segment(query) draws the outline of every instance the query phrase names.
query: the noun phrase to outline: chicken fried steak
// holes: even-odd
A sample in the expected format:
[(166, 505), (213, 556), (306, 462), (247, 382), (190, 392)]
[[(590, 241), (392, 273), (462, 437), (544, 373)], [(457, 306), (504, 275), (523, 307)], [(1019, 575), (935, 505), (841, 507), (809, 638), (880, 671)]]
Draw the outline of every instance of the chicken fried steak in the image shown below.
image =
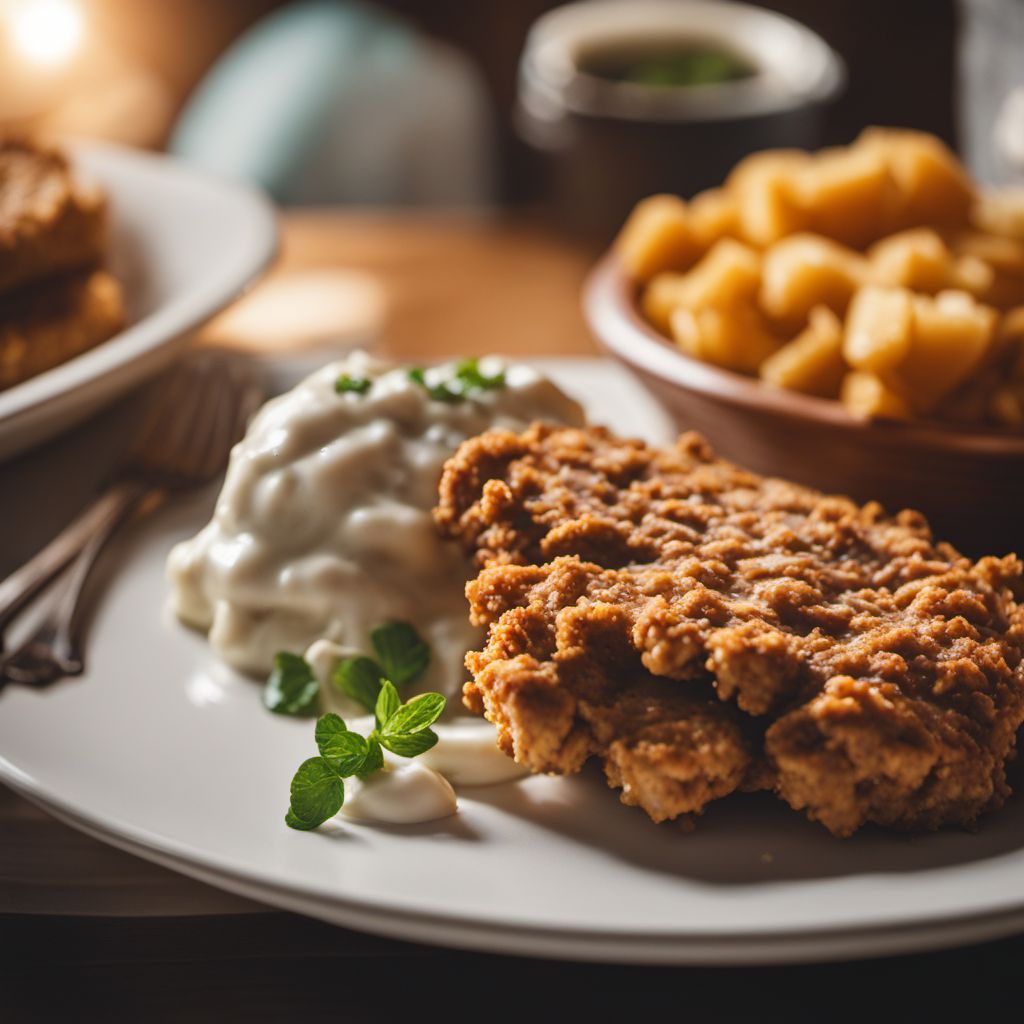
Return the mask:
[(501, 749), (535, 772), (571, 773), (579, 770), (590, 756), (601, 755), (609, 783), (622, 789), (623, 803), (641, 806), (655, 822), (702, 810), (707, 803), (738, 788), (752, 766), (754, 747), (735, 709), (716, 700), (706, 684), (658, 679), (645, 669), (628, 641), (629, 624), (625, 608), (594, 593), (589, 601), (579, 601), (587, 582), (578, 559), (563, 559), (552, 573), (547, 566), (505, 567), (486, 573), (469, 587), (474, 619), (490, 626), (487, 650), (467, 656), (476, 680), (466, 685), (465, 704), (497, 724)]
[[(483, 572), (468, 588), (473, 620), (491, 627), (486, 650), (470, 655), (466, 701), (498, 724), (503, 748), (536, 770), (573, 771), (590, 754), (603, 755), (611, 784), (625, 784), (624, 799), (669, 818), (658, 791), (669, 764), (710, 765), (702, 802), (735, 789), (753, 764), (785, 800), (839, 835), (849, 835), (867, 821), (900, 828), (934, 828), (947, 823), (970, 823), (984, 810), (1001, 805), (1008, 792), (1003, 772), (1024, 714), (1024, 615), (1016, 602), (1024, 587), (1017, 558), (969, 560), (932, 538), (926, 521), (914, 512), (888, 517), (876, 503), (863, 506), (779, 480), (762, 478), (715, 457), (701, 437), (690, 434), (663, 450), (601, 431), (535, 426), (525, 433), (491, 432), (464, 443), (446, 467), (436, 516), (439, 527), (473, 553)], [(644, 705), (644, 735), (665, 735), (654, 754), (647, 738), (638, 744), (629, 708)], [(701, 692), (716, 695), (737, 718), (716, 720)], [(695, 701), (691, 709), (653, 698), (651, 687)], [(746, 767), (722, 771), (727, 732), (733, 749)], [(615, 766), (613, 748), (631, 771)], [(682, 723), (692, 713), (698, 724), (692, 729)]]

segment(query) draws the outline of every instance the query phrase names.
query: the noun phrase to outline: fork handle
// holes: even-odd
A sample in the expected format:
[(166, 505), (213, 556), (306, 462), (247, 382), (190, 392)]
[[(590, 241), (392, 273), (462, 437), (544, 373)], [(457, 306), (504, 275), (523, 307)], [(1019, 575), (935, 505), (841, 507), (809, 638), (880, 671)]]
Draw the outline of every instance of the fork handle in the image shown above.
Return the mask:
[(84, 667), (82, 652), (82, 630), (87, 610), (83, 595), (97, 559), (115, 532), (136, 510), (145, 505), (147, 511), (157, 507), (167, 492), (145, 484), (130, 482), (112, 488), (110, 499), (102, 503), (102, 513), (91, 519), (92, 530), (75, 556), (67, 576), (55, 588), (49, 609), (32, 636), (15, 650), (0, 659), (0, 678), (10, 681), (40, 685), (64, 676), (79, 675)]
[(0, 583), (0, 640), (5, 629), (35, 597), (48, 584), (83, 550), (91, 538), (111, 520), (123, 516), (126, 510), (138, 503), (147, 488), (141, 482), (124, 480), (116, 483), (104, 491), (51, 541), (34, 556)]

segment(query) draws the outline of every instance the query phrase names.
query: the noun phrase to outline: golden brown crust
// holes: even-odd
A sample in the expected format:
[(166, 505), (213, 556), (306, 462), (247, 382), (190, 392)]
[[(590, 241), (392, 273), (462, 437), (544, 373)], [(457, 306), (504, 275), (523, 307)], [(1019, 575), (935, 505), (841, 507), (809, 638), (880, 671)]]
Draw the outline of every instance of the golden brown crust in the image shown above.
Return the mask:
[(622, 789), (622, 802), (641, 806), (656, 821), (700, 812), (710, 800), (726, 795), (742, 784), (752, 763), (751, 747), (734, 709), (714, 700), (707, 686), (656, 679), (643, 668), (626, 640), (628, 628), (623, 607), (595, 600), (576, 604), (573, 576), (581, 565), (576, 559), (564, 559), (559, 570), (531, 589), (529, 601), (516, 605), (535, 570), (531, 567), (500, 567), (468, 586), (475, 616), (491, 626), (486, 650), (468, 655), (467, 663), (475, 677), (465, 690), (465, 702), (497, 725), (500, 747), (532, 771), (565, 774), (577, 772), (591, 755), (601, 757), (609, 783)]
[(9, 137), (0, 140), (0, 295), (50, 276), (96, 265), (102, 258), (105, 244), (106, 204), (101, 192), (75, 181), (63, 153), (23, 138)]
[(65, 362), (108, 339), (122, 327), (125, 319), (121, 289), (117, 281), (107, 271), (95, 270), (46, 281), (0, 300), (0, 389), (16, 384)]
[[(468, 662), (476, 678), (468, 687), (493, 718), (519, 693), (518, 675), (503, 675), (522, 653), (537, 659), (545, 674), (549, 703), (557, 701), (569, 652), (614, 693), (609, 705), (628, 699), (638, 679), (692, 680), (698, 687), (713, 682), (720, 698), (769, 725), (764, 749), (779, 795), (840, 835), (848, 835), (867, 820), (907, 829), (968, 822), (1006, 797), (1003, 769), (1024, 713), (1024, 618), (1015, 598), (1024, 591), (1019, 560), (1011, 556), (972, 563), (947, 545), (933, 542), (925, 519), (913, 512), (887, 517), (878, 505), (862, 506), (778, 480), (764, 479), (716, 458), (702, 439), (690, 434), (666, 451), (600, 431), (535, 426), (521, 436), (497, 430), (465, 443), (447, 465), (436, 515), (441, 528), (473, 552), (484, 571), (469, 588), (473, 617), (492, 628), (487, 649)], [(604, 607), (605, 646), (631, 652), (631, 669), (613, 683), (604, 659), (557, 625)], [(519, 748), (545, 742), (542, 716), (536, 715)], [(556, 643), (537, 654), (531, 646), (547, 624)]]

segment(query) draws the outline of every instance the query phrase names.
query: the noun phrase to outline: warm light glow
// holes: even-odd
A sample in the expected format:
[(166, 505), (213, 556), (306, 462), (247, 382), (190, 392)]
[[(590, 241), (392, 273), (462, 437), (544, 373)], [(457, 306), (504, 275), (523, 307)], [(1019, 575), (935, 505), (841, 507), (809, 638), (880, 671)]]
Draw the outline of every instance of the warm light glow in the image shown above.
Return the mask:
[(7, 12), (12, 39), (17, 49), (25, 58), (40, 65), (53, 66), (68, 60), (78, 49), (83, 36), (84, 22), (81, 9), (75, 0), (22, 0), (22, 2), (10, 4)]

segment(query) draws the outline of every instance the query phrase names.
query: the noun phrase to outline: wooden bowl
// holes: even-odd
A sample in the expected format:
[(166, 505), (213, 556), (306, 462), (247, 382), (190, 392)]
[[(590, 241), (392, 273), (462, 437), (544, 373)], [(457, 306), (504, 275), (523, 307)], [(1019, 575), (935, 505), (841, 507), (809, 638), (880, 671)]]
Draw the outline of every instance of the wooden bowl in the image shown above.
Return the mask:
[(608, 352), (632, 370), (667, 409), (681, 429), (697, 429), (709, 439), (720, 454), (759, 473), (783, 477), (833, 493), (847, 494), (860, 501), (876, 499), (892, 512), (910, 506), (926, 513), (936, 534), (971, 555), (1024, 552), (1024, 436), (928, 422), (866, 422), (849, 414), (838, 402), (769, 387), (754, 379), (706, 364), (689, 357), (647, 323), (638, 309), (636, 287), (611, 253), (593, 270), (584, 288), (584, 312), (595, 337)]

